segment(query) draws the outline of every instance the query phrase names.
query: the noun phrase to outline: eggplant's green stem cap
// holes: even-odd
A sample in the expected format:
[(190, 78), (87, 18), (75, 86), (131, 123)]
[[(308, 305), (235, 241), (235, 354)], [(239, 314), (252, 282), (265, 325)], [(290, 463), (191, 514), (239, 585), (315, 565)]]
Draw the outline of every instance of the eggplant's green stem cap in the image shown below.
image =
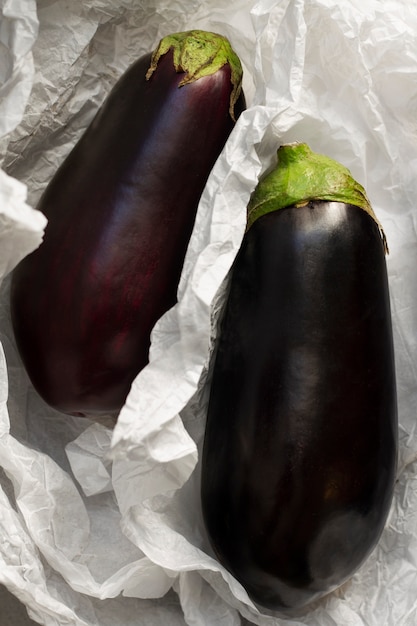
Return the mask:
[(226, 37), (215, 33), (201, 30), (193, 30), (169, 35), (161, 39), (151, 58), (151, 63), (146, 75), (147, 80), (151, 77), (155, 70), (161, 57), (172, 49), (174, 66), (177, 72), (184, 72), (184, 77), (178, 86), (185, 85), (205, 76), (213, 74), (223, 66), (229, 64), (231, 71), (231, 77), (232, 89), (229, 109), (231, 117), (235, 121), (234, 106), (241, 93), (243, 72), (240, 60)]
[(252, 195), (248, 206), (247, 229), (260, 217), (267, 213), (288, 207), (300, 207), (317, 200), (341, 202), (359, 207), (366, 211), (379, 227), (385, 251), (388, 252), (386, 237), (380, 224), (375, 215), (364, 189), (358, 182), (354, 180), (349, 170), (338, 162), (326, 156), (315, 153), (304, 143), (294, 143), (281, 146), (278, 150), (278, 163), (275, 169), (260, 180)]

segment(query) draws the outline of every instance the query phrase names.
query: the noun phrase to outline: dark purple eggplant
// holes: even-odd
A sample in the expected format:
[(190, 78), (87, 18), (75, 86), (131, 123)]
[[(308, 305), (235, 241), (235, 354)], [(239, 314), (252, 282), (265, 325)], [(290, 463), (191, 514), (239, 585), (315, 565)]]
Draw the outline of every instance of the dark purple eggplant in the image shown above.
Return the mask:
[(162, 314), (175, 304), (178, 283), (198, 204), (209, 174), (245, 104), (241, 86), (242, 72), (239, 60), (225, 37), (202, 31), (190, 31), (163, 38), (153, 54), (146, 55), (133, 64), (117, 83), (89, 127), (48, 185), (38, 207), (49, 219), (42, 245), (20, 263), (12, 278), (11, 311), (16, 341), (24, 364), (34, 386), (47, 403), (62, 412), (80, 415), (91, 415), (118, 411), (124, 403), (133, 379), (148, 362), (151, 329)]
[(385, 256), (385, 238), (363, 191), (344, 167), (311, 152), (306, 144), (290, 144), (279, 149), (277, 168), (261, 180), (248, 206), (248, 227), (233, 266), (215, 354), (202, 459), (202, 508), (208, 535), (218, 559), (240, 581), (255, 602), (269, 609), (292, 612), (323, 596), (348, 580), (373, 550), (383, 529), (392, 499), (396, 467), (397, 445), (396, 389), (390, 305)]

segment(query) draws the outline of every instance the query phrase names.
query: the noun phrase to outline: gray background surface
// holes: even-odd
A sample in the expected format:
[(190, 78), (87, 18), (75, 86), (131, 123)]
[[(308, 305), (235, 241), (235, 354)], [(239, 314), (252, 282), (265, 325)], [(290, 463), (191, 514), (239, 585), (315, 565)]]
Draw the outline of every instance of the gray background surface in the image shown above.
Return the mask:
[(36, 623), (29, 619), (25, 606), (21, 604), (19, 600), (8, 591), (4, 586), (0, 585), (0, 626), (40, 626)]

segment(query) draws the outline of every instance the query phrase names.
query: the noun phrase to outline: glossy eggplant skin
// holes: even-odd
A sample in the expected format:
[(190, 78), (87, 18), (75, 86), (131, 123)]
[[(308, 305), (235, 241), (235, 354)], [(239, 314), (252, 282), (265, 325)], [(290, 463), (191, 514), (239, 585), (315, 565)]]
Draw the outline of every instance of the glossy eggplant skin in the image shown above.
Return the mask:
[(396, 386), (389, 295), (384, 249), (377, 224), (360, 208), (336, 202), (311, 202), (304, 207), (283, 209), (260, 217), (246, 233), (230, 276), (230, 289), (221, 323), (213, 370), (202, 462), (202, 510), (208, 534), (217, 558), (240, 581), (255, 602), (272, 610), (289, 611), (301, 608), (339, 586), (353, 574), (375, 547), (386, 521), (392, 499), (396, 468), (397, 434)]
[[(174, 69), (172, 50), (163, 55), (149, 81), (145, 76), (150, 65), (151, 55), (144, 56), (131, 66), (118, 82), (91, 124), (48, 185), (38, 207), (49, 219), (42, 245), (19, 264), (12, 281), (11, 312), (16, 341), (25, 366), (35, 388), (48, 404), (65, 413), (87, 415), (117, 412), (124, 403), (134, 377), (148, 362), (151, 329), (162, 314), (175, 304), (178, 283), (199, 200), (210, 172), (236, 122), (230, 116), (231, 72), (227, 63), (214, 73), (180, 87), (184, 74)], [(236, 119), (245, 105), (243, 93), (235, 104), (234, 114)]]

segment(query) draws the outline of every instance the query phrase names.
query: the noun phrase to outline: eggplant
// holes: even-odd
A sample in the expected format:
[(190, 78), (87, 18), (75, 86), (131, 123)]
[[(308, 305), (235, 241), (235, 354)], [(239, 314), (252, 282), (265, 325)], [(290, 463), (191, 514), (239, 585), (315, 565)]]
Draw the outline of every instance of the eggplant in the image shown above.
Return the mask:
[(302, 609), (347, 581), (374, 549), (382, 532), (392, 501), (397, 459), (397, 417), (395, 368), (386, 260), (386, 239), (362, 187), (352, 179), (349, 171), (327, 157), (315, 154), (303, 143), (280, 146), (277, 166), (260, 181), (248, 205), (248, 226), (232, 268), (213, 360), (202, 460), (201, 496), (204, 523), (214, 552), (221, 563), (240, 581), (256, 605), (290, 614)]
[(33, 386), (48, 404), (59, 411), (79, 416), (116, 413), (124, 403), (134, 378), (148, 362), (151, 331), (157, 320), (176, 302), (178, 284), (199, 201), (209, 175), (245, 104), (240, 61), (227, 39), (214, 33), (196, 30), (170, 35), (162, 39), (153, 53), (144, 55), (132, 65), (118, 81), (86, 131), (52, 178), (37, 207), (48, 219), (44, 240), (40, 247), (22, 261), (13, 274), (11, 292), (11, 315), (17, 346)]

